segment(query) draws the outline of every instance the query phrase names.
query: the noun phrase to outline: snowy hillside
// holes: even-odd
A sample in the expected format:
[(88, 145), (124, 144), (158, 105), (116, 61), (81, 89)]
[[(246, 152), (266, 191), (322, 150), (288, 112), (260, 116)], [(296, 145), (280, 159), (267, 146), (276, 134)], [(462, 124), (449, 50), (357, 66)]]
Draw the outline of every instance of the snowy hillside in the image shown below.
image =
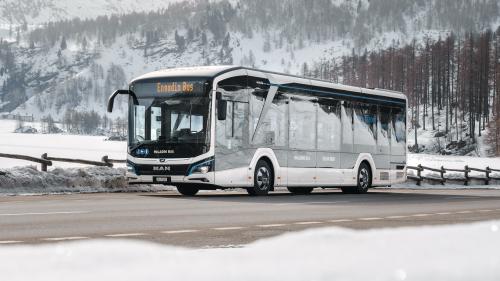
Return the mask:
[(0, 3), (0, 25), (18, 25), (26, 23), (30, 25), (37, 25), (51, 22), (71, 19), (75, 18), (88, 19), (95, 18), (99, 16), (115, 14), (125, 14), (133, 12), (146, 12), (153, 11), (164, 8), (167, 8), (170, 3), (180, 2), (182, 0), (163, 0), (161, 1), (149, 0), (52, 0), (2, 0)]
[[(381, 50), (410, 43), (414, 40), (418, 44), (444, 37), (453, 32), (457, 34), (472, 30), (478, 31), (499, 26), (499, 9), (497, 1), (440, 0), (412, 1), (408, 0), (312, 1), (289, 0), (203, 1), (143, 1), (133, 0), (81, 1), (49, 0), (27, 1), (8, 0), (0, 3), (0, 23), (4, 28), (0, 42), (0, 111), (32, 116), (38, 120), (49, 116), (63, 124), (69, 115), (84, 112), (100, 115), (99, 127), (107, 127), (109, 121), (125, 116), (126, 108), (124, 99), (119, 99), (114, 114), (108, 115), (105, 111), (107, 97), (114, 90), (125, 87), (132, 78), (147, 72), (165, 68), (200, 65), (232, 64), (302, 75), (313, 64), (368, 50)], [(68, 19), (69, 21), (38, 26), (42, 21)], [(9, 22), (14, 19), (25, 23), (11, 29)], [(114, 17), (97, 17), (97, 15), (122, 14)], [(75, 16), (92, 20), (69, 20)]]

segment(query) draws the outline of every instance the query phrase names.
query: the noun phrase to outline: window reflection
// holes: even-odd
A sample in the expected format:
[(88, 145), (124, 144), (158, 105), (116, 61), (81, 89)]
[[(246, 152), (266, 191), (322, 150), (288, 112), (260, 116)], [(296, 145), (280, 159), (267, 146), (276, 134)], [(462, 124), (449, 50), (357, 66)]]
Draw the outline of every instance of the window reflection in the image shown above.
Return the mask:
[(354, 128), (355, 134), (354, 143), (358, 145), (375, 146), (376, 144), (376, 134), (377, 112), (377, 108), (378, 107), (360, 103), (356, 105), (354, 112)]
[(343, 150), (347, 151), (352, 150), (353, 140), (353, 129), (352, 125), (353, 123), (352, 104), (349, 102), (344, 102), (344, 103), (341, 110), (342, 119), (341, 117), (342, 123), (342, 142), (345, 147)]
[(379, 106), (379, 120), (378, 141), (378, 146), (382, 148), (388, 148), (390, 144), (390, 137), (389, 130), (390, 118), (391, 110), (390, 108), (381, 106), (380, 108)]
[(315, 149), (316, 135), (316, 118), (316, 104), (309, 100), (305, 100), (292, 96), (290, 104), (290, 117), (289, 140), (290, 148), (299, 149), (311, 150)]
[(340, 115), (340, 102), (335, 100), (325, 99), (319, 99), (317, 131), (318, 131), (318, 150), (327, 150), (340, 151), (341, 122)]

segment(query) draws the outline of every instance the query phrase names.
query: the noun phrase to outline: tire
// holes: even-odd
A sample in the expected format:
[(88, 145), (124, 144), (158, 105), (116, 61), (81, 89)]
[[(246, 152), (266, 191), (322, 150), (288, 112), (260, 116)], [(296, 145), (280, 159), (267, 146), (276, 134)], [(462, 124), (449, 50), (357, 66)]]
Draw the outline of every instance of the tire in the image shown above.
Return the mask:
[(194, 196), (199, 192), (199, 188), (194, 187), (190, 186), (177, 186), (177, 188), (178, 192), (185, 196)]
[(297, 195), (306, 195), (310, 194), (313, 190), (315, 188), (311, 187), (287, 187), (290, 193)]
[(268, 195), (269, 191), (273, 190), (274, 182), (274, 174), (272, 169), (266, 160), (258, 160), (254, 173), (254, 184), (252, 187), (248, 187), (247, 190), (248, 194), (252, 196), (263, 196)]
[(341, 188), (343, 193), (350, 194), (362, 194), (367, 193), (372, 184), (372, 173), (370, 168), (369, 165), (364, 162), (360, 165), (357, 176), (357, 186), (353, 187), (343, 187)]

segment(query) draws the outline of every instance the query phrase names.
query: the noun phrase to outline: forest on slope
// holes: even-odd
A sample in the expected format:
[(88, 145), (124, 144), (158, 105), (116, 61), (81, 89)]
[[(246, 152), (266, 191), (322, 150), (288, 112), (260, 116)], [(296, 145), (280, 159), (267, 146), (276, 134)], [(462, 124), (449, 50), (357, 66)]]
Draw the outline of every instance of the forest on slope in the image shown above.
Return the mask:
[[(430, 150), (434, 152), (466, 154), (476, 150), (476, 142), (486, 133), (486, 141), (493, 146), (489, 154), (500, 155), (500, 98), (500, 28), (495, 33), (490, 30), (480, 33), (466, 33), (462, 38), (452, 34), (445, 38), (439, 38), (436, 42), (427, 41), (420, 44), (415, 42), (401, 47), (392, 47), (382, 50), (372, 51), (336, 58), (327, 59), (315, 63), (309, 68), (307, 64), (303, 65), (303, 75), (361, 87), (388, 89), (405, 93), (409, 100), (409, 122), (414, 138), (411, 150), (415, 152)], [(433, 132), (434, 147), (419, 146), (419, 130)]]

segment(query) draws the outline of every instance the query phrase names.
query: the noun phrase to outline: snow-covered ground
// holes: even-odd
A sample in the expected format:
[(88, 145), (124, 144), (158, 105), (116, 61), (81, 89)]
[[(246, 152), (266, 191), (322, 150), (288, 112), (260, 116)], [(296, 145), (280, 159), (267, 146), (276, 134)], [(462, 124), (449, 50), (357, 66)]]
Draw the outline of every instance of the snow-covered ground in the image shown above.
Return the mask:
[[(470, 168), (484, 169), (489, 166), (492, 169), (500, 169), (500, 157), (482, 157), (460, 156), (452, 156), (424, 154), (408, 154), (408, 165), (413, 166), (421, 165), (427, 167), (439, 169), (442, 167), (449, 169), (464, 169), (466, 165)], [(469, 186), (464, 186), (463, 182), (459, 181), (448, 181), (444, 186), (439, 184), (438, 182), (424, 182), (421, 186), (417, 186), (414, 181), (408, 179), (408, 182), (404, 184), (393, 185), (392, 188), (417, 188), (421, 189), (438, 188), (456, 189), (469, 188), (477, 188), (500, 189), (500, 181), (492, 181), (489, 186), (484, 185), (484, 181), (477, 180), (473, 180)], [(464, 179), (464, 173), (456, 172), (447, 172), (444, 176), (448, 179)], [(425, 176), (441, 177), (439, 173), (433, 172), (425, 169), (421, 174)], [(485, 177), (485, 173), (481, 172), (471, 171), (468, 176), (475, 177)], [(408, 175), (416, 175), (417, 171), (408, 169)], [(500, 178), (500, 173), (494, 172), (489, 176)]]
[[(100, 161), (103, 156), (107, 155), (111, 159), (126, 159), (126, 142), (106, 141), (106, 137), (100, 136), (86, 136), (59, 134), (25, 134), (13, 133), (16, 127), (17, 122), (12, 120), (0, 120), (0, 153), (21, 154), (40, 158), (43, 153), (48, 153), (49, 156), (56, 157), (64, 157)], [(34, 165), (36, 163), (19, 160), (4, 158), (0, 158), (0, 169), (22, 166)], [(54, 162), (52, 168), (61, 167), (84, 167), (86, 166), (72, 163)], [(40, 129), (40, 124), (25, 122), (25, 126), (30, 126)], [(124, 167), (123, 164), (115, 164), (115, 167)]]
[(470, 280), (495, 281), (500, 280), (500, 220), (463, 225), (414, 227), (357, 231), (339, 228), (325, 228), (284, 235), (259, 241), (241, 248), (187, 249), (129, 240), (108, 240), (86, 241), (33, 246), (0, 246), (0, 271), (5, 280), (51, 280), (187, 280), (288, 280)]

